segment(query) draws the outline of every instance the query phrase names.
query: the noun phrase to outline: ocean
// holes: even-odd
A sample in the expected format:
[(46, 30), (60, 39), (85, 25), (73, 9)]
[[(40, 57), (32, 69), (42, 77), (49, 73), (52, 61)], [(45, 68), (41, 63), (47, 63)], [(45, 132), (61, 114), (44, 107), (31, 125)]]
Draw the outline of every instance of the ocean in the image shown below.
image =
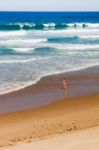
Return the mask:
[(0, 12), (0, 94), (11, 92), (25, 87), (35, 83), (43, 77), (49, 75), (77, 70), (89, 67), (90, 66), (94, 66), (99, 65), (99, 12)]

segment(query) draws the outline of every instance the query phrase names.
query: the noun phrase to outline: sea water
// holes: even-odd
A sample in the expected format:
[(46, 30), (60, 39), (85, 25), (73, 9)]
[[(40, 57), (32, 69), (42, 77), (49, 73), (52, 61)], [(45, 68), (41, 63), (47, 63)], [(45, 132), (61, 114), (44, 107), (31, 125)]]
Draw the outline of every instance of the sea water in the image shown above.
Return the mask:
[(43, 77), (48, 75), (76, 70), (82, 69), (91, 66), (99, 65), (99, 12), (0, 12), (0, 94), (2, 94), (23, 88), (27, 86), (35, 83)]

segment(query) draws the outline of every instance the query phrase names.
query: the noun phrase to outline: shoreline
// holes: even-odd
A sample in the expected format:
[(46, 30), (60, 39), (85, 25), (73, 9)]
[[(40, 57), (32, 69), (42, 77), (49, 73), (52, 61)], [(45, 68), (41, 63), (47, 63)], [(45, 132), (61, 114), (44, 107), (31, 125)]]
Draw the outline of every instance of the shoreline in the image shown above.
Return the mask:
[(97, 64), (95, 65), (84, 67), (83, 67), (80, 69), (76, 69), (68, 71), (59, 72), (51, 74), (45, 75), (41, 77), (36, 81), (25, 86), (18, 88), (14, 90), (9, 91), (4, 93), (0, 93), (0, 96), (5, 96), (3, 95), (11, 94), (15, 92), (19, 92), (17, 91), (23, 90), (27, 88), (35, 85), (39, 83), (38, 82), (42, 81), (42, 79), (51, 78), (49, 77), (53, 77), (57, 76), (55, 77), (60, 76), (65, 74), (66, 75), (70, 74), (74, 72), (74, 73), (77, 72), (83, 71), (91, 68), (99, 67), (99, 64)]
[(30, 109), (34, 108), (41, 107), (44, 105), (47, 105), (54, 102), (64, 98), (64, 94), (62, 88), (62, 79), (65, 77), (68, 81), (69, 83), (67, 89), (67, 98), (77, 97), (80, 96), (89, 95), (93, 93), (99, 93), (99, 66), (95, 66), (97, 67), (93, 67), (85, 69), (79, 71), (71, 72), (55, 75), (51, 75), (43, 78), (36, 84), (14, 92), (3, 95), (0, 95), (0, 114), (18, 111), (26, 109)]

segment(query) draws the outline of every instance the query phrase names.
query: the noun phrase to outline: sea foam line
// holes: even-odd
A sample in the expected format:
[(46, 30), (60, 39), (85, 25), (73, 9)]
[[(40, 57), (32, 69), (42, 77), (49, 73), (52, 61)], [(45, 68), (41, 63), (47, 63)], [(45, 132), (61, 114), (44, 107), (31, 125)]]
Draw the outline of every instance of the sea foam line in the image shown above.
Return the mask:
[(24, 63), (31, 62), (36, 60), (36, 58), (31, 58), (33, 59), (28, 59), (18, 60), (20, 59), (16, 60), (4, 60), (0, 61), (0, 64), (6, 64), (10, 63), (8, 64), (17, 63)]
[(0, 31), (0, 37), (13, 36), (21, 36), (26, 35), (26, 31), (22, 30), (20, 31)]
[(61, 71), (52, 72), (41, 75), (34, 81), (30, 82), (26, 83), (28, 82), (24, 83), (26, 84), (20, 83), (21, 84), (15, 87), (15, 85), (13, 85), (13, 87), (8, 89), (8, 90), (0, 92), (0, 95), (4, 95), (10, 93), (21, 90), (21, 89), (25, 89), (25, 88), (38, 83), (38, 81), (39, 81), (44, 77), (52, 75), (59, 75), (57, 74), (61, 75), (62, 73), (66, 73), (71, 72), (78, 71), (92, 67), (99, 66), (99, 62), (98, 64), (92, 64), (81, 67), (78, 67), (73, 69)]
[(99, 35), (82, 35), (77, 37), (80, 37), (78, 38), (85, 39), (94, 40), (95, 39), (99, 39)]

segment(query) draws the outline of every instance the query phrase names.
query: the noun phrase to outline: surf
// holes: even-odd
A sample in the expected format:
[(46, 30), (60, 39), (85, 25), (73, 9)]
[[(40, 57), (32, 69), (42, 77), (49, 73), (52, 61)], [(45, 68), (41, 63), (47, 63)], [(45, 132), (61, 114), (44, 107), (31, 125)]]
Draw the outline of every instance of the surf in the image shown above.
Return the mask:
[(53, 23), (43, 23), (39, 24), (31, 23), (18, 23), (14, 24), (16, 23), (12, 24), (0, 24), (0, 31), (11, 31), (26, 30), (42, 30), (46, 29), (50, 30), (53, 29), (51, 30), (62, 29), (66, 29), (70, 28), (79, 29), (99, 29), (99, 23), (87, 23), (85, 22), (81, 23), (77, 22), (71, 23), (64, 23), (66, 22), (61, 23), (57, 23), (51, 22)]
[(42, 77), (49, 75), (65, 72), (77, 70), (90, 66), (99, 65), (99, 21), (98, 19), (99, 13), (68, 13), (39, 13), (16, 13), (12, 12), (10, 13), (4, 12), (6, 13), (1, 13), (0, 28), (0, 86), (0, 94), (3, 93), (9, 92), (23, 88), (31, 84), (37, 83)]

